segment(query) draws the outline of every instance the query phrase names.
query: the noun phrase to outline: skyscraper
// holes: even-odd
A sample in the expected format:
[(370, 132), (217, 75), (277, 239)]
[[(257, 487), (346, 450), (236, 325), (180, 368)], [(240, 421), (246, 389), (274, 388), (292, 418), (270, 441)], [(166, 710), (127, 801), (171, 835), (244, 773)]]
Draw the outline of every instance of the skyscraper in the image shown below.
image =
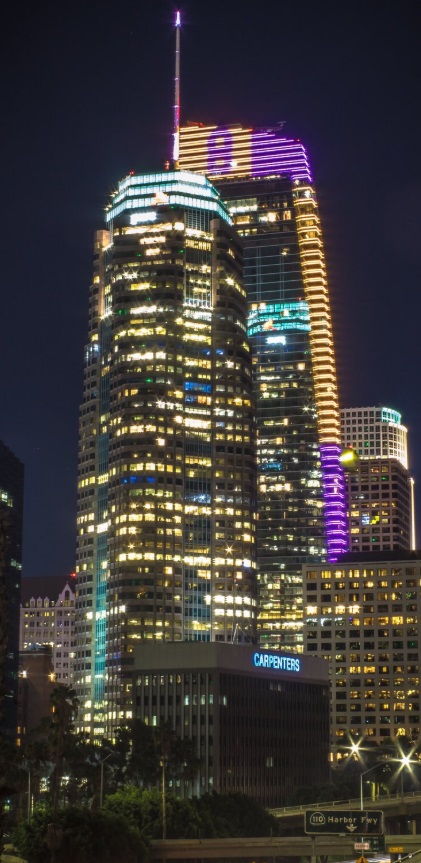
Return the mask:
[(221, 193), (244, 245), (244, 281), (249, 302), (248, 333), (252, 344), (254, 397), (256, 402), (258, 471), (258, 509), (257, 542), (259, 593), (259, 634), (262, 645), (302, 650), (302, 563), (336, 559), (347, 547), (344, 477), (340, 463), (340, 425), (329, 295), (318, 207), (306, 149), (299, 141), (284, 137), (280, 130), (255, 130), (239, 126), (221, 127), (192, 124), (181, 129), (180, 166), (208, 175)]
[(84, 395), (80, 416), (80, 433), (75, 683), (83, 706), (80, 727), (99, 736), (132, 717), (132, 653), (136, 645), (156, 641), (242, 641), (254, 639), (256, 610), (255, 533), (256, 496), (255, 434), (250, 347), (246, 332), (247, 302), (242, 280), (242, 249), (225, 206), (207, 178), (184, 171), (169, 171), (164, 173), (129, 176), (119, 183), (107, 213), (107, 229), (96, 232), (95, 265), (89, 305), (89, 337), (85, 355)]
[(1, 728), (12, 739), (16, 740), (19, 649), (19, 609), (22, 557), (23, 499), (24, 468), (22, 463), (6, 445), (0, 441), (0, 528), (1, 532), (0, 545), (2, 576), (1, 595), (0, 600), (1, 604), (0, 613), (3, 633), (6, 627), (7, 638), (2, 660), (5, 664), (1, 670), (4, 678), (1, 682), (4, 686), (1, 707)]
[(401, 424), (401, 414), (396, 410), (383, 406), (345, 408), (341, 412), (342, 440), (345, 448), (351, 448), (360, 456), (346, 476), (348, 522), (350, 537), (350, 550), (358, 552), (415, 549), (414, 481), (408, 470), (407, 428)]

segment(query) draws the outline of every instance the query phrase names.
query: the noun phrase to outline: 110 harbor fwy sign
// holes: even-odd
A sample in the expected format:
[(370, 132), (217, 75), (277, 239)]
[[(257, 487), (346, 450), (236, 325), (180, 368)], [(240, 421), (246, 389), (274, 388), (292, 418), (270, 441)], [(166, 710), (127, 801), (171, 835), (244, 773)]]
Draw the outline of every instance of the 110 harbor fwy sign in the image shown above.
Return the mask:
[(350, 835), (354, 834), (363, 835), (382, 835), (384, 831), (384, 823), (383, 812), (379, 810), (362, 811), (358, 810), (330, 810), (314, 809), (305, 811), (305, 833), (312, 835), (322, 834), (345, 835)]

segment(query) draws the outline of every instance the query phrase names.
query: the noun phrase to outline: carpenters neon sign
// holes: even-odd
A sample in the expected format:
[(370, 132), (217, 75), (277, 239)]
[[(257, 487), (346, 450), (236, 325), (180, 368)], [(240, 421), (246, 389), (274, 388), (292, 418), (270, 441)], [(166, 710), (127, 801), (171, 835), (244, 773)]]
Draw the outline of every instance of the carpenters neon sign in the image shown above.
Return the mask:
[(255, 652), (253, 655), (253, 663), (255, 667), (296, 672), (300, 672), (300, 659), (295, 657), (285, 656), (280, 654), (276, 654)]

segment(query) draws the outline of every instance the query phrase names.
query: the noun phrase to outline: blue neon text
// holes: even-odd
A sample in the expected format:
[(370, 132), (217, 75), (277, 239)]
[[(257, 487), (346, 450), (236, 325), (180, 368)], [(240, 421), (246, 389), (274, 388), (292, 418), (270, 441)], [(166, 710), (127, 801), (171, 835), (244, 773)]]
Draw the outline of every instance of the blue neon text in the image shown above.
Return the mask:
[(299, 672), (300, 670), (300, 659), (292, 657), (275, 654), (270, 654), (255, 652), (253, 655), (253, 664), (257, 667), (262, 667), (272, 669)]

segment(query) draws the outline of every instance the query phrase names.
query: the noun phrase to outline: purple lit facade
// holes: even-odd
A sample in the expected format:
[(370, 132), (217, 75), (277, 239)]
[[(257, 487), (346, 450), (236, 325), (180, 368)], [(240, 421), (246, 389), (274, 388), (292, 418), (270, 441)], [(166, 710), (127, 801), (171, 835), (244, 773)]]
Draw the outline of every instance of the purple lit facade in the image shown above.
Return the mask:
[(340, 459), (341, 447), (335, 443), (323, 443), (320, 447), (320, 455), (323, 481), (324, 503), (324, 513), (328, 561), (332, 563), (336, 562), (339, 556), (348, 550), (348, 535), (346, 527), (346, 499), (344, 474)]
[[(306, 149), (299, 140), (281, 136), (279, 130), (263, 130), (245, 129), (238, 126), (213, 127), (190, 126), (181, 130), (183, 140), (182, 149), (183, 154), (180, 163), (183, 168), (188, 163), (190, 168), (205, 173), (215, 181), (219, 177), (231, 177), (244, 176), (261, 177), (285, 174), (293, 181), (297, 180), (313, 183), (311, 171)], [(186, 137), (193, 139), (191, 154), (187, 153)], [(200, 153), (198, 154), (195, 139), (195, 132), (200, 141)], [(203, 166), (203, 155), (206, 160)]]

